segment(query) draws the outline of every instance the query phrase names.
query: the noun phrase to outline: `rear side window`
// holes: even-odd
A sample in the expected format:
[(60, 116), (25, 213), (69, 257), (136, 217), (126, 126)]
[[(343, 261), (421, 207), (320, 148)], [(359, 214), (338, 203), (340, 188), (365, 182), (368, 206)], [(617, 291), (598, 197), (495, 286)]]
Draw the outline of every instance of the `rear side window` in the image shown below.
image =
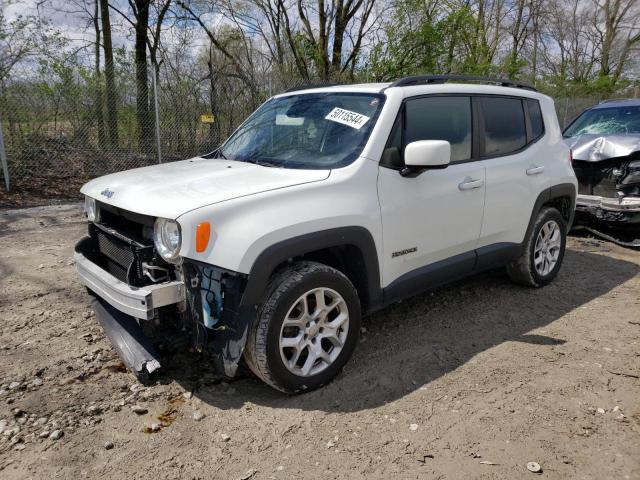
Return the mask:
[(479, 97), (484, 128), (484, 133), (481, 137), (481, 156), (507, 155), (523, 148), (527, 143), (526, 127), (522, 100), (514, 98), (492, 97)]
[(537, 101), (528, 99), (529, 100), (525, 100), (525, 104), (528, 111), (529, 120), (530, 124), (530, 134), (531, 136), (530, 141), (534, 141), (543, 135), (544, 131), (544, 126), (540, 106)]
[(451, 162), (471, 159), (472, 131), (471, 100), (468, 96), (434, 97), (410, 99), (406, 102), (404, 146), (412, 142), (420, 140), (447, 140), (451, 145)]

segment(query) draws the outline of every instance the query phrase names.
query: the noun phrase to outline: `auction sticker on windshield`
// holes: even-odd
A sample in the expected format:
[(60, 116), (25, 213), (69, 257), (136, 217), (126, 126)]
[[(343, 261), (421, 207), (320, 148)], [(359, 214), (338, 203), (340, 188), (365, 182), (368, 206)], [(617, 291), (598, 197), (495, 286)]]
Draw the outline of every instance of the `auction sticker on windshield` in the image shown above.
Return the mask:
[(371, 118), (355, 112), (343, 109), (336, 107), (325, 117), (325, 119), (340, 123), (351, 127), (356, 129), (360, 129)]

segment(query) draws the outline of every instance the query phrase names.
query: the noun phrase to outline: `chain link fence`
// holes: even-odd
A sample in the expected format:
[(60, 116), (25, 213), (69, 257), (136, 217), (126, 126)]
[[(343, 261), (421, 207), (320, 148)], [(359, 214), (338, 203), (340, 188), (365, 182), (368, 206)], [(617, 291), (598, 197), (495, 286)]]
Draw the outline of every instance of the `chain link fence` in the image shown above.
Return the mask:
[(598, 104), (601, 100), (595, 97), (566, 97), (562, 98), (555, 98), (555, 105), (558, 118), (560, 125), (563, 129), (567, 126), (580, 114), (586, 109)]
[[(137, 69), (120, 68), (110, 93), (103, 74), (97, 78), (80, 70), (52, 71), (45, 77), (13, 82), (0, 91), (0, 126), (4, 135), (7, 169), (0, 169), (0, 206), (34, 203), (48, 203), (53, 200), (78, 198), (80, 186), (91, 178), (128, 169), (188, 158), (211, 151), (234, 130), (236, 126), (269, 96), (300, 84), (299, 80), (270, 78), (254, 79), (260, 87), (249, 89), (236, 78), (205, 78), (148, 64), (146, 71), (146, 81), (137, 82)], [(565, 126), (582, 111), (599, 102), (594, 98), (556, 98), (556, 107), (561, 125)], [(13, 201), (7, 201), (7, 174)]]
[[(136, 72), (123, 70), (117, 75), (111, 96), (103, 76), (99, 81), (82, 71), (64, 72), (51, 78), (31, 79), (27, 81), (15, 81), (0, 90), (0, 126), (4, 136), (7, 170), (0, 169), (0, 206), (24, 203), (45, 203), (49, 200), (78, 198), (80, 186), (91, 178), (128, 169), (189, 158), (212, 151), (261, 103), (271, 95), (296, 85), (297, 81), (266, 78), (256, 80), (261, 87), (248, 89), (236, 79), (223, 77), (218, 79), (205, 78), (147, 65), (147, 81), (136, 82)], [(7, 183), (11, 186), (7, 194)]]

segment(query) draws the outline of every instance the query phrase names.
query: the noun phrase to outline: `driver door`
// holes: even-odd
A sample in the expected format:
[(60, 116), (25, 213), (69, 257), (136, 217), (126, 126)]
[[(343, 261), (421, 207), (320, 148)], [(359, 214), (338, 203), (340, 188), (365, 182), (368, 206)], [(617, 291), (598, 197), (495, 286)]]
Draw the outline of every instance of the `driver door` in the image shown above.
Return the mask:
[[(406, 100), (392, 132), (379, 169), (378, 192), (382, 218), (384, 258), (382, 268), (385, 296), (400, 297), (416, 293), (431, 285), (467, 275), (475, 266), (475, 249), (481, 230), (485, 191), (485, 168), (483, 162), (473, 161), (474, 153), (472, 138), (472, 109), (470, 96), (440, 96), (433, 95)], [(412, 178), (401, 175), (403, 153), (407, 144), (419, 140), (447, 140), (451, 145), (451, 161), (447, 168), (426, 170)]]

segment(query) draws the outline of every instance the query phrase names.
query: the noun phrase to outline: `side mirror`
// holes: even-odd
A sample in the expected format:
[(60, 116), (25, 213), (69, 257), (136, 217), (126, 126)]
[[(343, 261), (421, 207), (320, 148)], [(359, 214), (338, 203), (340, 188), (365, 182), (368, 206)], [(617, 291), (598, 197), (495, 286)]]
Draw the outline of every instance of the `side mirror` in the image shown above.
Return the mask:
[(449, 142), (444, 140), (422, 140), (410, 143), (405, 148), (404, 160), (407, 167), (400, 172), (404, 176), (415, 176), (426, 169), (440, 169), (445, 168), (449, 165), (451, 157), (451, 147)]

